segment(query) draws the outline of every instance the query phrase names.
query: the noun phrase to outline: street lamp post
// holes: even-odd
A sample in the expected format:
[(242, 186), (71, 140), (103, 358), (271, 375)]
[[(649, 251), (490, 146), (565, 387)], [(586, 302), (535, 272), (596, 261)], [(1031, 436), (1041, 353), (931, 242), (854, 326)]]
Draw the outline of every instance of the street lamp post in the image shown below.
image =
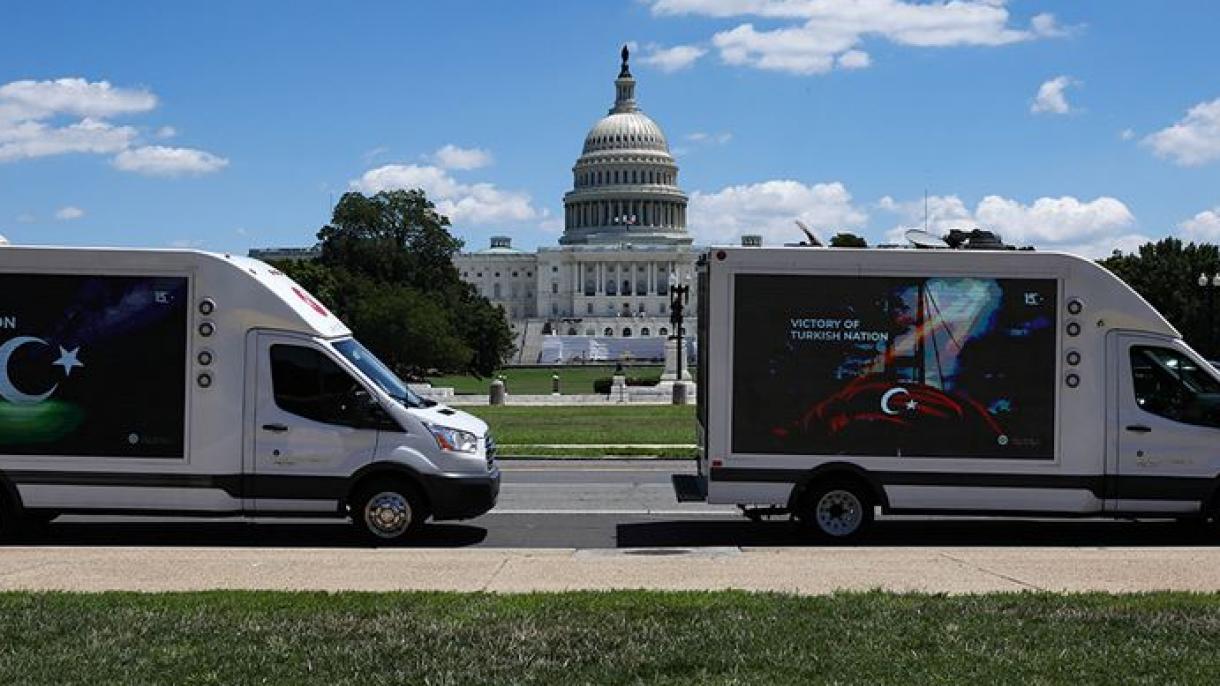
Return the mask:
[(1197, 280), (1198, 285), (1206, 290), (1207, 296), (1208, 325), (1207, 329), (1205, 357), (1210, 360), (1216, 358), (1215, 341), (1215, 310), (1214, 306), (1215, 290), (1220, 287), (1220, 272), (1209, 277), (1206, 273), (1201, 273)]
[(673, 271), (669, 276), (669, 286), (671, 299), (670, 306), (670, 318), (674, 333), (676, 360), (676, 373), (673, 387), (672, 402), (676, 405), (686, 405), (686, 387), (683, 381), (682, 372), (682, 363), (684, 350), (683, 335), (683, 314), (684, 308), (689, 298), (689, 284), (682, 283)]

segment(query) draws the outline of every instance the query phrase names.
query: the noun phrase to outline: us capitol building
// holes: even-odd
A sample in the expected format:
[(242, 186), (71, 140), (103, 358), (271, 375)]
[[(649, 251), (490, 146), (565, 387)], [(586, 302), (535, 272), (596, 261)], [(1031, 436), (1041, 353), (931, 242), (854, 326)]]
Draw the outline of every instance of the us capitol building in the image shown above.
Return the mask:
[[(613, 108), (587, 132), (581, 154), (572, 169), (574, 187), (564, 195), (564, 231), (558, 245), (529, 253), (512, 248), (509, 236), (494, 236), (488, 249), (458, 255), (453, 261), (463, 279), (504, 310), (517, 337), (516, 363), (662, 357), (665, 338), (671, 335), (668, 290), (671, 276), (684, 283), (692, 279), (696, 254), (686, 227), (687, 195), (678, 187), (678, 168), (661, 128), (639, 109), (635, 97), (635, 80), (628, 69), (628, 51), (624, 46)], [(695, 313), (695, 288), (686, 312)]]

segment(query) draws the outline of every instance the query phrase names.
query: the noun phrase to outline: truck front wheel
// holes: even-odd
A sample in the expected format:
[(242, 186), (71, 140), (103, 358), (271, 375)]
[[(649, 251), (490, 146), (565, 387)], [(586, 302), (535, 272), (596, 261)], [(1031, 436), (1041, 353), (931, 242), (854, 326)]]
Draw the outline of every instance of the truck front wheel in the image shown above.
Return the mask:
[(405, 540), (417, 533), (428, 516), (424, 499), (412, 484), (401, 480), (379, 480), (362, 487), (352, 500), (353, 505), (351, 515), (353, 522), (365, 537), (375, 542), (388, 543)]
[(802, 497), (796, 513), (798, 519), (821, 539), (833, 542), (847, 542), (857, 540), (873, 521), (873, 504), (867, 490), (860, 485), (849, 481), (829, 481), (812, 485)]

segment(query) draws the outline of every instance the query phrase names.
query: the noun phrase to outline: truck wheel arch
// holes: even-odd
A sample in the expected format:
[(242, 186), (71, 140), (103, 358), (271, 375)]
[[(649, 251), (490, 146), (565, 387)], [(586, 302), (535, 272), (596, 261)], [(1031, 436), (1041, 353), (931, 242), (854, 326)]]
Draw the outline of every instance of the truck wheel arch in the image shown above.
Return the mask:
[(431, 507), (429, 495), (424, 483), (418, 472), (408, 466), (399, 463), (387, 462), (377, 462), (365, 466), (358, 470), (350, 477), (347, 492), (344, 498), (344, 504), (350, 504), (352, 495), (358, 492), (365, 484), (377, 479), (388, 478), (404, 480), (412, 484), (424, 500), (426, 506)]
[(19, 491), (13, 483), (5, 473), (0, 472), (0, 509), (4, 510), (4, 514), (9, 514), (14, 516), (18, 515), (23, 511), (24, 507)]
[(889, 509), (889, 503), (884, 489), (880, 482), (866, 470), (856, 464), (837, 462), (823, 464), (811, 470), (796, 483), (790, 495), (788, 504), (789, 510), (794, 510), (799, 504), (800, 498), (813, 486), (826, 480), (849, 481), (862, 484), (874, 498), (874, 502), (880, 505), (884, 511)]

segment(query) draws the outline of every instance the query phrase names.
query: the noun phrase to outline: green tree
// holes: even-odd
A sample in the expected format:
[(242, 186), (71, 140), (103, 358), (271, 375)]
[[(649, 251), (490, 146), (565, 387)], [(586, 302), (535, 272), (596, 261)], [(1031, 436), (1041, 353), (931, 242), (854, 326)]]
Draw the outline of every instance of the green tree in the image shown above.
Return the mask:
[(314, 261), (283, 262), (276, 265), (308, 289), (350, 326), (354, 334), (396, 371), (417, 378), (432, 371), (490, 376), (513, 351), (513, 336), (503, 312), (462, 280), (452, 262), (463, 243), (449, 232), (449, 220), (439, 213), (421, 190), (395, 190), (368, 196), (354, 192), (344, 194), (334, 210), (331, 222), (318, 231), (322, 257)]
[(840, 232), (833, 236), (829, 242), (829, 247), (862, 248), (867, 247), (867, 243), (864, 238), (849, 232)]
[[(1128, 284), (1172, 323), (1189, 343), (1210, 356), (1216, 356), (1215, 343), (1208, 328), (1212, 323), (1213, 313), (1208, 312), (1210, 286), (1205, 288), (1198, 285), (1197, 280), (1200, 274), (1205, 273), (1210, 277), (1220, 269), (1220, 248), (1211, 244), (1182, 243), (1178, 238), (1167, 238), (1143, 245), (1134, 253), (1124, 254), (1118, 251), (1099, 262)], [(1220, 298), (1220, 294), (1212, 293), (1212, 297)]]

